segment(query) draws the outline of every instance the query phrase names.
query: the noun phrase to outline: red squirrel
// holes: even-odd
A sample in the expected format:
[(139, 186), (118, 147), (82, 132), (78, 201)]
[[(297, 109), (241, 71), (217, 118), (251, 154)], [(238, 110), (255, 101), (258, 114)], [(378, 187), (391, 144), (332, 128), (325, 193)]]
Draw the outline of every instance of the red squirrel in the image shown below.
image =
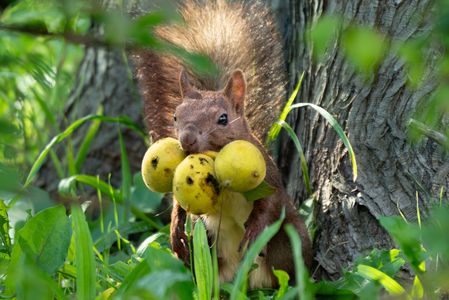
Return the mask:
[[(250, 4), (230, 3), (220, 0), (201, 3), (189, 0), (181, 4), (180, 11), (185, 25), (174, 24), (157, 28), (156, 33), (160, 38), (191, 51), (208, 55), (218, 67), (218, 75), (207, 77), (196, 74), (178, 58), (171, 55), (148, 51), (136, 51), (132, 56), (145, 107), (145, 115), (153, 141), (169, 136), (178, 138), (184, 150), (189, 153), (197, 153), (210, 150), (217, 151), (233, 140), (246, 140), (256, 145), (263, 154), (267, 165), (266, 181), (277, 190), (271, 196), (249, 203), (240, 193), (229, 193), (219, 215), (201, 215), (211, 240), (218, 234), (219, 275), (221, 281), (231, 281), (234, 277), (245, 250), (267, 226), (279, 219), (281, 212), (285, 207), (285, 224), (290, 223), (297, 229), (302, 241), (302, 254), (306, 265), (310, 267), (312, 260), (312, 249), (306, 226), (298, 214), (293, 202), (284, 189), (279, 171), (260, 140), (265, 138), (267, 130), (279, 112), (284, 95), (285, 74), (281, 44), (272, 19), (267, 9), (259, 3)], [(273, 238), (256, 260), (258, 267), (250, 273), (250, 287), (272, 287), (278, 285), (271, 269), (283, 269), (294, 279), (294, 266), (290, 241), (282, 228)], [(173, 199), (170, 240), (173, 252), (187, 264), (190, 257), (184, 225), (187, 217), (186, 211)]]

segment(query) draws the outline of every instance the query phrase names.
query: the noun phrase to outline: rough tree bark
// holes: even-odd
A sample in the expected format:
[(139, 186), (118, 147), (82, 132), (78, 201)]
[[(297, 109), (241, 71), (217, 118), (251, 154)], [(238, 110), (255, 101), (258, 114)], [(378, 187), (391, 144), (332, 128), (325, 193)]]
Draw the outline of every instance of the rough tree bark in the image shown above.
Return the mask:
[[(366, 254), (371, 248), (392, 248), (394, 244), (378, 222), (380, 216), (398, 215), (399, 208), (410, 221), (416, 219), (416, 193), (419, 193), (419, 208), (424, 215), (442, 186), (449, 187), (449, 164), (447, 155), (434, 141), (426, 140), (414, 147), (407, 140), (407, 122), (413, 115), (418, 102), (430, 95), (435, 86), (431, 76), (435, 61), (432, 52), (428, 57), (429, 73), (421, 87), (413, 92), (407, 88), (404, 64), (391, 51), (367, 82), (348, 64), (338, 44), (332, 45), (321, 63), (315, 63), (312, 59), (312, 47), (306, 38), (308, 25), (316, 21), (321, 15), (332, 14), (343, 16), (348, 21), (369, 26), (399, 41), (405, 41), (428, 33), (432, 24), (432, 1), (394, 0), (378, 1), (356, 0), (305, 1), (290, 0), (286, 11), (288, 27), (285, 32), (291, 87), (297, 82), (299, 72), (306, 71), (299, 97), (301, 101), (314, 103), (323, 107), (336, 117), (347, 133), (356, 154), (359, 171), (358, 179), (353, 183), (349, 158), (344, 146), (332, 128), (316, 113), (308, 109), (297, 110), (290, 116), (289, 123), (293, 125), (304, 147), (318, 206), (317, 217), (318, 230), (315, 239), (315, 258), (319, 267), (317, 276), (336, 278), (359, 254)], [(296, 152), (288, 137), (283, 136), (281, 145), (279, 161), (290, 192), (298, 201), (306, 196)]]
[[(64, 128), (75, 120), (90, 114), (96, 114), (102, 105), (104, 116), (127, 116), (143, 128), (143, 106), (131, 77), (130, 71), (123, 52), (116, 50), (110, 50), (102, 48), (95, 48), (87, 47), (78, 71), (76, 83), (71, 93), (65, 108), (65, 120), (62, 121), (61, 128)], [(107, 176), (111, 173), (111, 183), (116, 187), (120, 186), (121, 178), (121, 172), (120, 149), (118, 135), (118, 124), (102, 123), (98, 132), (90, 147), (90, 151), (80, 173), (87, 174), (100, 174), (102, 179), (107, 181)], [(120, 126), (126, 147), (131, 169), (134, 173), (139, 170), (142, 156), (145, 152), (146, 147), (141, 137), (130, 129), (124, 126)], [(48, 160), (40, 174), (40, 185), (45, 185), (47, 190), (54, 192), (57, 188), (58, 183), (57, 176), (52, 163)], [(72, 144), (74, 149), (78, 149), (85, 137), (87, 128), (91, 124), (86, 124), (72, 135)], [(61, 151), (61, 155), (66, 155), (68, 151)], [(67, 158), (61, 157), (62, 161)]]

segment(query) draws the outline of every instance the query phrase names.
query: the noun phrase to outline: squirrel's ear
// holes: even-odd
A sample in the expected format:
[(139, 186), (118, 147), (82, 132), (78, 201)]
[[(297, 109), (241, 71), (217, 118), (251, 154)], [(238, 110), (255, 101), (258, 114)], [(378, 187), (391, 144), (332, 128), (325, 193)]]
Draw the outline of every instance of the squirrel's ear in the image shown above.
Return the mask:
[(224, 94), (232, 101), (235, 108), (238, 113), (243, 113), (244, 105), (244, 101), (246, 90), (246, 84), (243, 72), (240, 70), (235, 70), (232, 74), (224, 90)]
[(181, 97), (184, 98), (186, 97), (194, 99), (201, 99), (201, 94), (196, 91), (191, 85), (186, 70), (183, 68), (180, 73), (179, 82)]

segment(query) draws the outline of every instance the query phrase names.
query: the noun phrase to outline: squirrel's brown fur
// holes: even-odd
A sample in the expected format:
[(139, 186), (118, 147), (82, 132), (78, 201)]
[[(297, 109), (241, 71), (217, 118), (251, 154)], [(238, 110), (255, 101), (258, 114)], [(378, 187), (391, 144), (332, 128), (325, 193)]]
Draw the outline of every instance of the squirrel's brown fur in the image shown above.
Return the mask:
[[(264, 140), (267, 130), (278, 115), (281, 105), (281, 101), (285, 96), (285, 69), (281, 43), (275, 28), (274, 22), (266, 8), (258, 2), (250, 5), (235, 2), (231, 4), (224, 1), (204, 1), (204, 4), (189, 0), (184, 2), (179, 11), (186, 24), (176, 24), (158, 28), (156, 32), (159, 37), (189, 51), (208, 55), (218, 68), (218, 74), (213, 78), (200, 77), (188, 69), (193, 85), (202, 90), (217, 90), (224, 87), (230, 74), (237, 69), (241, 69), (247, 80), (248, 92), (245, 105), (246, 115), (253, 132), (260, 140)], [(178, 82), (180, 71), (184, 67), (180, 59), (159, 53), (138, 51), (132, 57), (136, 67), (137, 75), (145, 105), (145, 115), (153, 140), (168, 136), (174, 136), (173, 125), (173, 113), (181, 101)]]
[[(239, 193), (225, 192), (220, 213), (201, 215), (212, 238), (218, 236), (217, 247), (219, 262), (220, 280), (225, 281), (232, 280), (247, 245), (252, 243), (266, 227), (277, 220), (285, 208), (285, 224), (289, 223), (294, 226), (301, 237), (304, 260), (309, 268), (312, 260), (311, 244), (305, 225), (283, 187), (279, 171), (261, 142), (278, 113), (284, 93), (285, 76), (280, 43), (271, 18), (266, 9), (259, 4), (248, 6), (237, 3), (228, 4), (219, 0), (201, 4), (188, 0), (180, 10), (187, 26), (174, 25), (158, 28), (157, 33), (160, 37), (190, 51), (209, 55), (220, 70), (216, 78), (206, 78), (193, 74), (191, 70), (181, 71), (185, 68), (178, 58), (158, 53), (142, 52), (134, 55), (138, 77), (145, 103), (145, 114), (153, 140), (169, 136), (177, 136), (186, 152), (195, 153), (210, 150), (218, 151), (229, 142), (240, 139), (249, 141), (257, 146), (263, 154), (267, 165), (266, 181), (277, 190), (271, 196), (250, 203)], [(285, 270), (291, 277), (295, 277), (292, 251), (289, 240), (282, 228), (273, 238), (255, 262), (260, 266), (250, 273), (250, 287), (274, 287), (277, 283), (272, 268)], [(186, 213), (174, 199), (171, 228), (171, 242), (173, 251), (185, 262), (189, 263), (189, 252), (184, 228)], [(175, 111), (178, 120), (174, 122)]]

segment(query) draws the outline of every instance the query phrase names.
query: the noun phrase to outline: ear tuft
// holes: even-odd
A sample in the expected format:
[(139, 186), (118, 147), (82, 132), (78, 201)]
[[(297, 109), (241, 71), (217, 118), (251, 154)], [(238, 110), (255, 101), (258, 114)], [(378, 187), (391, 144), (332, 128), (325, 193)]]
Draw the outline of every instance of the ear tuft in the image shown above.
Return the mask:
[(183, 68), (180, 73), (179, 79), (180, 93), (182, 98), (183, 98), (194, 89), (192, 87), (190, 84), (189, 80), (188, 75), (185, 69)]
[(181, 71), (179, 78), (179, 82), (181, 98), (201, 99), (202, 97), (200, 93), (194, 89), (190, 83), (190, 81), (186, 70), (183, 68)]
[(224, 94), (232, 101), (235, 108), (238, 113), (243, 113), (244, 104), (244, 100), (246, 92), (246, 84), (243, 72), (237, 68), (232, 74), (224, 90)]

